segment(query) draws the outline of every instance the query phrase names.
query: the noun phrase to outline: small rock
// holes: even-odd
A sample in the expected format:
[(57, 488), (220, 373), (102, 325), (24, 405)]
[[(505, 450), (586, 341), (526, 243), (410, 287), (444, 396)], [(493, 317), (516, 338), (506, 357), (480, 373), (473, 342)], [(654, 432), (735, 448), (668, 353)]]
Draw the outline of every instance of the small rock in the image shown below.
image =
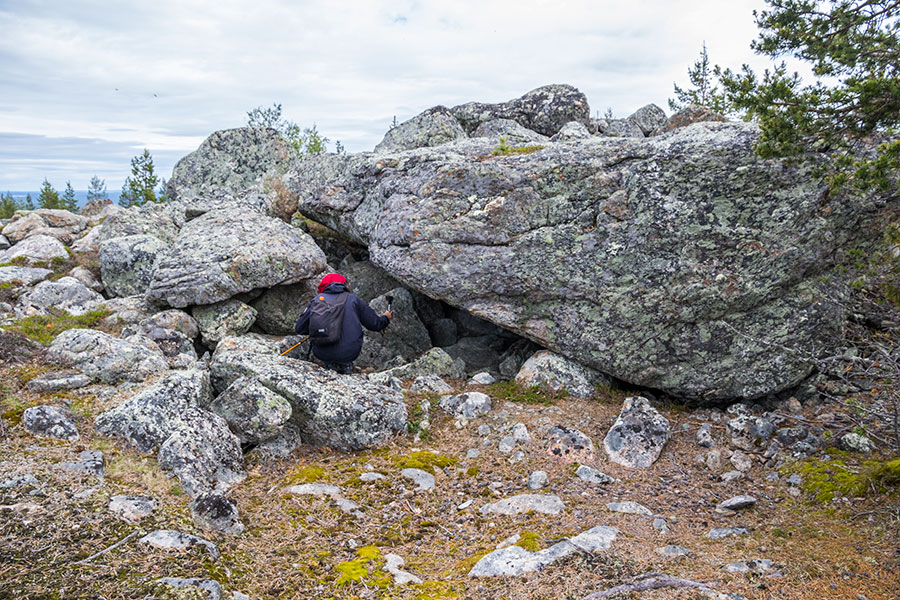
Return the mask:
[(857, 452), (867, 454), (871, 453), (874, 449), (872, 443), (866, 436), (855, 433), (847, 433), (840, 438), (840, 444), (843, 449), (853, 452)]
[(212, 558), (218, 558), (219, 554), (214, 544), (208, 541), (193, 535), (180, 532), (173, 530), (156, 530), (139, 539), (139, 543), (147, 544), (156, 548), (166, 550), (183, 550), (197, 545), (204, 546)]
[(693, 551), (684, 547), (676, 545), (668, 545), (666, 546), (655, 549), (657, 553), (667, 557), (679, 557), (693, 555)]
[(655, 518), (652, 524), (655, 529), (662, 535), (669, 533), (669, 528), (668, 524), (665, 519), (659, 518)]
[(567, 462), (591, 462), (594, 457), (594, 446), (590, 438), (579, 430), (561, 425), (554, 425), (548, 432), (549, 443), (547, 450), (548, 455), (561, 459)]
[(707, 535), (710, 539), (720, 539), (725, 537), (743, 535), (749, 535), (751, 532), (747, 529), (743, 527), (734, 527), (730, 528), (712, 528)]
[(729, 483), (740, 479), (745, 475), (740, 471), (735, 470), (724, 473), (719, 478), (725, 483)]
[(364, 482), (371, 482), (384, 479), (385, 477), (383, 474), (375, 472), (365, 472), (360, 475), (360, 480)]
[(711, 450), (707, 455), (705, 461), (707, 467), (710, 471), (715, 472), (721, 470), (722, 465), (721, 452), (718, 450)]
[(748, 495), (739, 495), (724, 501), (717, 506), (718, 509), (721, 509), (734, 511), (751, 507), (757, 503), (757, 499), (755, 497)]
[(484, 505), (481, 509), (482, 514), (492, 514), (513, 515), (531, 511), (552, 515), (559, 514), (564, 508), (564, 504), (558, 496), (551, 495), (522, 494)]
[(593, 484), (606, 484), (614, 482), (616, 480), (608, 475), (592, 467), (585, 465), (580, 465), (576, 471), (576, 476), (583, 481)]
[(548, 485), (549, 481), (547, 474), (543, 471), (533, 471), (528, 478), (527, 486), (529, 490), (538, 490)]
[(657, 460), (670, 435), (670, 426), (668, 421), (652, 407), (647, 399), (639, 396), (626, 398), (618, 418), (604, 439), (604, 448), (611, 460), (626, 467), (637, 468), (647, 468)]
[(746, 454), (738, 450), (733, 453), (729, 460), (738, 471), (745, 473), (751, 470), (752, 466), (752, 459)]
[(606, 550), (610, 548), (612, 543), (616, 538), (619, 532), (617, 528), (606, 526), (598, 526), (579, 534), (569, 540), (573, 545), (586, 552), (593, 553), (599, 550)]
[(531, 440), (531, 435), (530, 435), (526, 425), (522, 423), (516, 423), (513, 428), (512, 433), (513, 437), (516, 442), (523, 444), (529, 443)]
[(323, 484), (308, 483), (291, 486), (284, 489), (285, 492), (297, 495), (311, 495), (321, 497), (326, 496), (336, 503), (339, 509), (346, 513), (352, 514), (358, 517), (362, 515), (357, 504), (341, 496), (341, 491), (338, 486)]
[(26, 386), (28, 390), (37, 393), (46, 393), (55, 391), (76, 389), (87, 386), (91, 383), (91, 379), (82, 373), (78, 372), (52, 372), (43, 374), (27, 382)]
[(59, 468), (71, 471), (82, 472), (96, 477), (102, 480), (105, 474), (105, 466), (104, 457), (101, 451), (95, 450), (86, 450), (80, 453), (78, 461), (70, 462), (63, 462), (58, 464)]
[(452, 391), (452, 387), (448, 384), (440, 377), (436, 375), (422, 375), (415, 378), (410, 387), (410, 392), (417, 393), (426, 393), (430, 392), (440, 394), (447, 394)]
[(798, 486), (802, 485), (803, 481), (802, 477), (798, 474), (794, 473), (786, 480), (786, 484)]
[(625, 501), (623, 502), (611, 502), (606, 505), (609, 510), (616, 512), (628, 514), (633, 514), (645, 516), (652, 516), (653, 512), (646, 507), (636, 502), (630, 501)]
[(116, 495), (111, 498), (108, 508), (112, 512), (127, 522), (135, 523), (148, 516), (154, 511), (157, 505), (157, 501), (153, 498), (136, 496), (120, 495)]
[(490, 426), (486, 424), (481, 424), (477, 429), (477, 433), (482, 436), (486, 436), (490, 434), (491, 430)]
[(699, 428), (696, 435), (697, 443), (702, 447), (711, 448), (716, 445), (711, 433), (711, 424), (707, 423), (703, 423)]
[(418, 577), (400, 569), (406, 562), (403, 558), (393, 553), (385, 554), (385, 570), (393, 576), (395, 585), (420, 584), (424, 582)]
[(480, 415), (487, 414), (491, 409), (491, 400), (489, 396), (480, 392), (467, 392), (462, 394), (446, 396), (442, 397), (439, 404), (444, 411), (454, 416), (470, 419), (474, 418)]
[(482, 372), (475, 375), (469, 379), (467, 383), (470, 385), (488, 385), (496, 382), (496, 380), (490, 373)]
[(78, 431), (68, 412), (56, 406), (42, 405), (28, 408), (23, 413), (22, 422), (26, 430), (35, 435), (43, 437), (49, 437), (74, 442), (79, 439)]
[(469, 449), (466, 454), (466, 458), (469, 459), (473, 459), (477, 458), (481, 455), (481, 451), (473, 448), (474, 449)]
[(521, 450), (516, 450), (508, 459), (508, 463), (513, 464), (522, 461), (525, 457), (525, 453)]
[[(192, 588), (205, 596), (204, 600), (221, 600), (222, 592), (220, 584), (214, 580), (210, 579), (190, 578), (180, 578), (166, 577), (154, 581), (159, 585), (179, 589)], [(194, 598), (198, 598), (197, 594), (191, 592), (187, 592), (187, 597)], [(182, 594), (178, 597), (183, 597), (186, 595)]]
[(415, 468), (406, 468), (401, 471), (401, 475), (405, 478), (409, 479), (418, 486), (417, 487), (416, 491), (429, 491), (435, 489), (435, 476), (423, 470)]
[(0, 482), (0, 489), (6, 489), (30, 486), (36, 488), (40, 487), (39, 481), (31, 474), (26, 474), (13, 477)]
[(509, 454), (514, 450), (516, 443), (516, 439), (511, 436), (504, 436), (500, 441), (498, 447), (499, 451), (505, 454)]
[(220, 494), (213, 493), (201, 496), (190, 503), (190, 507), (194, 523), (203, 530), (234, 535), (240, 534), (244, 530), (244, 526), (239, 519), (236, 503), (232, 500)]
[(763, 574), (773, 570), (773, 564), (771, 560), (767, 559), (754, 559), (756, 560), (742, 561), (727, 564), (723, 566), (724, 570), (730, 573), (746, 573), (750, 572), (758, 574)]

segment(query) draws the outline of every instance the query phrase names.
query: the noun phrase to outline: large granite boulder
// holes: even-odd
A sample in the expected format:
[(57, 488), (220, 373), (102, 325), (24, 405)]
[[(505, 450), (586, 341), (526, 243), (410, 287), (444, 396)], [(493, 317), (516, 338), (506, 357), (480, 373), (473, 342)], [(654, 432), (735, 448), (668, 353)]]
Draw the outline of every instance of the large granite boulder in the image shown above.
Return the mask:
[(279, 435), (291, 416), (292, 408), (286, 398), (272, 391), (257, 381), (244, 377), (239, 377), (210, 403), (209, 410), (225, 419), (232, 432), (238, 437), (243, 444), (250, 443), (257, 444)]
[(483, 122), (476, 128), (471, 137), (486, 137), (498, 140), (504, 137), (509, 145), (522, 145), (532, 143), (542, 143), (548, 141), (548, 137), (526, 128), (515, 121), (511, 119), (498, 118)]
[(257, 316), (257, 311), (250, 306), (235, 299), (202, 306), (195, 306), (191, 311), (198, 324), (202, 342), (208, 347), (213, 348), (220, 340), (230, 336), (239, 336), (249, 331)]
[(81, 315), (96, 308), (105, 299), (100, 294), (87, 288), (83, 283), (74, 277), (66, 276), (54, 281), (43, 281), (19, 297), (16, 312), (17, 316), (22, 317), (46, 313), (52, 310), (63, 310), (73, 315)]
[(181, 222), (175, 219), (167, 205), (154, 203), (141, 206), (135, 206), (117, 211), (109, 215), (99, 227), (94, 241), (98, 245), (109, 239), (138, 235), (151, 235), (167, 243), (171, 243), (177, 235)]
[(395, 316), (386, 329), (376, 332), (364, 330), (364, 342), (359, 356), (355, 362), (362, 368), (372, 367), (380, 369), (386, 368), (398, 356), (407, 362), (415, 359), (432, 347), (429, 333), (416, 314), (410, 292), (403, 288), (398, 288), (372, 300), (369, 304), (378, 315), (382, 314), (390, 308), (386, 297), (391, 296), (393, 303), (390, 305)]
[(48, 356), (53, 363), (78, 369), (96, 381), (111, 384), (127, 381), (141, 382), (152, 374), (165, 371), (168, 366), (165, 356), (159, 352), (128, 340), (120, 339), (99, 331), (87, 329), (70, 329), (63, 332), (54, 339), (48, 350)]
[(644, 397), (627, 397), (619, 416), (605, 437), (604, 448), (612, 461), (631, 468), (648, 468), (657, 460), (670, 436), (670, 423)]
[(173, 204), (187, 207), (189, 213), (197, 214), (212, 208), (222, 208), (228, 205), (254, 206), (270, 215), (284, 217), (293, 214), (297, 199), (293, 199), (293, 206), (278, 206), (289, 201), (280, 194), (280, 177), (298, 157), (295, 149), (274, 129), (244, 127), (214, 132), (200, 146), (197, 150), (181, 159), (175, 166), (167, 185), (167, 193)]
[(275, 286), (269, 289), (261, 296), (249, 304), (257, 311), (255, 324), (266, 333), (276, 335), (289, 335), (294, 333), (294, 327), (297, 321), (317, 291), (317, 285), (321, 278), (317, 275), (297, 284)]
[(99, 260), (102, 280), (104, 287), (111, 295), (121, 297), (143, 294), (148, 288), (157, 263), (166, 252), (170, 244), (152, 235), (139, 234), (135, 235), (107, 239), (99, 244)]
[(497, 119), (510, 119), (528, 129), (546, 136), (553, 136), (568, 122), (577, 121), (587, 124), (591, 112), (585, 95), (574, 87), (567, 85), (547, 85), (531, 91), (519, 98), (498, 104), (489, 104), (473, 102), (454, 107), (450, 110), (468, 134), (473, 134), (482, 123)]
[(48, 235), (34, 234), (12, 246), (7, 250), (0, 252), (0, 263), (7, 263), (21, 257), (25, 263), (31, 265), (41, 262), (50, 262), (54, 260), (66, 260), (68, 256), (65, 245), (57, 239)]
[(599, 138), (555, 144), (529, 155), (485, 159), (485, 138), (410, 151), (403, 160), (367, 155), (323, 155), (304, 160), (285, 181), (299, 195), (302, 213), (368, 246), (372, 262), (411, 288), (464, 309), (565, 356), (626, 381), (684, 397), (713, 401), (738, 397), (755, 398), (795, 385), (813, 370), (809, 349), (824, 348), (836, 338), (844, 316), (825, 278), (838, 248), (872, 234), (873, 228), (859, 226), (880, 206), (876, 199), (828, 189), (808, 167), (761, 159), (752, 151), (760, 131), (748, 123), (698, 123), (669, 134), (647, 138)]
[(217, 390), (224, 392), (237, 380), (243, 377), (256, 381), (289, 402), (292, 409), (291, 422), (298, 426), (305, 442), (346, 450), (356, 450), (381, 444), (389, 440), (391, 436), (405, 429), (407, 414), (402, 393), (367, 381), (357, 377), (337, 374), (310, 363), (280, 356), (274, 353), (243, 352), (227, 341), (228, 337), (214, 355), (210, 367), (213, 383)]
[(379, 144), (374, 147), (375, 153), (397, 152), (415, 148), (436, 146), (468, 137), (459, 122), (446, 107), (437, 106), (427, 110), (412, 118), (390, 129)]
[(3, 227), (2, 233), (10, 242), (15, 243), (37, 233), (43, 233), (52, 237), (71, 239), (71, 236), (82, 231), (87, 227), (88, 219), (82, 216), (74, 214), (66, 210), (56, 209), (39, 209), (32, 211), (21, 211), (14, 214), (10, 223)]
[(299, 282), (323, 271), (326, 267), (325, 256), (309, 235), (297, 230), (280, 220), (236, 207), (206, 213), (186, 223), (182, 228), (168, 253), (157, 264), (147, 296), (154, 301), (178, 308), (193, 305), (211, 304), (228, 299), (237, 294), (255, 289)]
[(640, 108), (627, 118), (638, 126), (645, 137), (659, 128), (663, 127), (667, 124), (668, 118), (663, 110), (655, 104), (649, 104)]
[(573, 397), (583, 399), (591, 397), (595, 393), (597, 385), (607, 380), (600, 373), (557, 354), (544, 350), (536, 353), (526, 360), (516, 375), (515, 380), (519, 385), (526, 387), (539, 386), (548, 388), (554, 391), (564, 390)]

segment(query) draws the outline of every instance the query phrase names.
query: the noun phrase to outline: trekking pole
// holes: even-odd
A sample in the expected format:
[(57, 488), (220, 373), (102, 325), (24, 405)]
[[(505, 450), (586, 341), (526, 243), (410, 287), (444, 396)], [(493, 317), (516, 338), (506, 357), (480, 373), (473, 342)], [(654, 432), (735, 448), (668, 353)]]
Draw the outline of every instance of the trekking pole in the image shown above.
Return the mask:
[(288, 349), (279, 355), (283, 356), (298, 346), (302, 344), (307, 341), (309, 338), (308, 336), (302, 340), (298, 343)]
[(394, 299), (395, 298), (391, 295), (387, 295), (386, 298), (388, 305), (388, 310), (392, 312), (392, 303)]

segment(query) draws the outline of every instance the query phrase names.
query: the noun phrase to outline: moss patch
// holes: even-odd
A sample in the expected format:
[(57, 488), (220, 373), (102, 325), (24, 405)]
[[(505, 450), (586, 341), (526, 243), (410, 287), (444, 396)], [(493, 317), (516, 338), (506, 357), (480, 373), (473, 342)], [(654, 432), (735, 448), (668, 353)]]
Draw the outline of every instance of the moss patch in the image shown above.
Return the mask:
[(309, 465), (296, 468), (293, 472), (288, 475), (285, 482), (289, 485), (307, 483), (311, 483), (323, 479), (325, 475), (325, 468)]
[(500, 137), (498, 146), (490, 153), (494, 156), (523, 155), (534, 153), (544, 148), (546, 146), (540, 145), (510, 146), (506, 137)]
[(828, 503), (838, 495), (853, 497), (860, 497), (872, 494), (894, 492), (900, 488), (900, 458), (886, 461), (869, 460), (855, 465), (846, 453), (834, 452), (835, 457), (827, 461), (811, 459), (800, 462), (788, 468), (802, 475), (803, 479), (802, 488), (816, 503)]
[(499, 382), (489, 385), (487, 388), (488, 393), (494, 398), (505, 401), (529, 404), (554, 405), (557, 399), (564, 399), (568, 397), (568, 394), (565, 390), (555, 391), (539, 386), (534, 386), (524, 387), (513, 380), (511, 381)]
[(76, 328), (94, 328), (106, 317), (111, 313), (107, 310), (96, 310), (80, 315), (72, 315), (65, 311), (61, 311), (59, 315), (38, 315), (27, 317), (10, 325), (4, 327), (4, 329), (21, 334), (46, 346), (50, 344), (56, 336), (66, 330)]
[(454, 457), (450, 457), (427, 451), (417, 451), (405, 456), (395, 457), (391, 459), (394, 465), (402, 469), (409, 468), (415, 468), (433, 472), (434, 467), (444, 468), (454, 465), (458, 463), (458, 459)]
[(379, 568), (384, 564), (378, 547), (371, 545), (359, 548), (356, 553), (357, 559), (340, 563), (335, 568), (340, 574), (335, 582), (336, 587), (341, 587), (353, 583), (363, 583), (367, 586), (382, 588), (388, 587), (391, 582), (390, 576)]

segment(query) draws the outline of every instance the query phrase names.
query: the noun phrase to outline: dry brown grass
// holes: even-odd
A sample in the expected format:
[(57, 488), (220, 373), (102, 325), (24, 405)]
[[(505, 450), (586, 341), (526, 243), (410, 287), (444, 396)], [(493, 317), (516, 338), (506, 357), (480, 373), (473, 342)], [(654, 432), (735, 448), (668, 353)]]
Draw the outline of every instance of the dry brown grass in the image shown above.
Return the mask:
[[(195, 529), (179, 485), (159, 469), (155, 460), (95, 434), (90, 415), (101, 403), (75, 397), (82, 440), (74, 445), (34, 438), (14, 426), (0, 445), (0, 479), (29, 471), (44, 483), (45, 496), (29, 496), (26, 490), (0, 490), (0, 505), (31, 502), (41, 506), (36, 514), (0, 512), (0, 598), (140, 598), (152, 593), (151, 582), (158, 577), (213, 577), (226, 589), (247, 593), (253, 598), (384, 598), (425, 600), (431, 598), (579, 598), (650, 570), (716, 584), (718, 589), (757, 598), (886, 598), (898, 596), (898, 525), (879, 497), (816, 508), (790, 496), (784, 484), (767, 482), (758, 462), (747, 479), (723, 485), (696, 460), (695, 427), (690, 411), (666, 411), (675, 432), (661, 459), (646, 471), (629, 470), (609, 462), (599, 447), (594, 466), (618, 479), (608, 486), (590, 486), (574, 478), (574, 466), (552, 460), (545, 452), (540, 428), (559, 423), (580, 428), (598, 444), (620, 410), (617, 403), (560, 401), (554, 406), (526, 405), (495, 406), (491, 414), (458, 430), (452, 420), (434, 411), (431, 435), (416, 445), (410, 437), (397, 438), (385, 448), (350, 454), (305, 447), (286, 460), (248, 456), (248, 477), (233, 493), (247, 530), (237, 537), (216, 536)], [(526, 531), (536, 534), (542, 546), (597, 525), (613, 525), (622, 531), (611, 551), (592, 557), (579, 554), (525, 577), (469, 580), (464, 575), (479, 558), (508, 536)], [(544, 492), (559, 494), (567, 506), (563, 514), (553, 517), (537, 514), (485, 518), (476, 510), (486, 502), (527, 491), (526, 476), (537, 468), (548, 472), (551, 484)], [(74, 563), (138, 530), (148, 531), (159, 528), (177, 529), (206, 537), (218, 544), (222, 557), (213, 561), (204, 552), (168, 553), (141, 547), (134, 540), (84, 566)], [(337, 586), (338, 565), (358, 558), (354, 548), (369, 545), (404, 556), (407, 569), (427, 582), (422, 585), (384, 587), (380, 559), (364, 564), (369, 574), (361, 581)], [(427, 449), (459, 462), (437, 472), (437, 490), (414, 494), (413, 485), (399, 476), (404, 458)], [(98, 482), (54, 468), (53, 463), (74, 458), (84, 448), (102, 448), (108, 461), (107, 479), (88, 499), (72, 500), (73, 494)], [(362, 506), (362, 520), (342, 513), (329, 499), (285, 495), (283, 488), (300, 476), (342, 486), (345, 496)], [(116, 520), (106, 509), (109, 497), (121, 493), (154, 496), (162, 505), (138, 527)], [(524, 421), (534, 438), (521, 462), (512, 464), (497, 449), (497, 429)], [(663, 538), (648, 518), (608, 512), (607, 501), (637, 500), (666, 517), (673, 531)], [(782, 578), (725, 574), (724, 563), (760, 557), (770, 558), (783, 568)], [(746, 491), (759, 497), (758, 507), (733, 517), (718, 516), (713, 510), (720, 500)], [(739, 526), (751, 528), (752, 536), (711, 541), (705, 537), (710, 527)], [(654, 548), (677, 543), (697, 552), (688, 559), (662, 559)], [(386, 480), (364, 484), (357, 476), (370, 467), (386, 475)], [(492, 426), (491, 445), (484, 447), (474, 429), (483, 422)], [(660, 591), (641, 598), (692, 598), (689, 592)], [(469, 447), (483, 451), (477, 459), (464, 459)], [(474, 506), (459, 512), (457, 505), (474, 498)], [(25, 403), (47, 401), (25, 394)], [(16, 394), (22, 390), (6, 376)], [(499, 481), (497, 493), (488, 485)]]

